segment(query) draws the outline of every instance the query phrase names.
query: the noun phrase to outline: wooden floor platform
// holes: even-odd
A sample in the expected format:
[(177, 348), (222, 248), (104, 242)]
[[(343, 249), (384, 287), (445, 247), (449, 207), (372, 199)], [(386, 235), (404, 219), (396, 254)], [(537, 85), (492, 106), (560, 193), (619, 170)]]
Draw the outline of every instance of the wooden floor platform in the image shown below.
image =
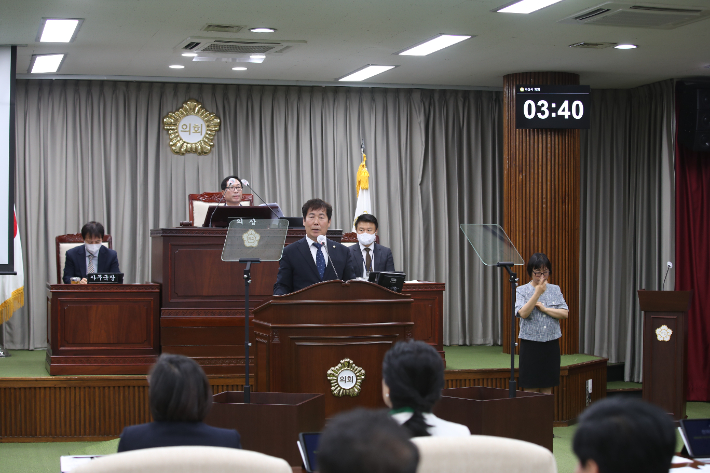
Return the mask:
[[(148, 422), (151, 418), (148, 405), (148, 384), (145, 376), (47, 376), (0, 378), (0, 442), (37, 442), (56, 441), (105, 440), (118, 437), (125, 426)], [(581, 363), (561, 367), (561, 385), (554, 389), (555, 401), (555, 426), (566, 426), (573, 422), (587, 405), (586, 382), (592, 380), (591, 401), (606, 397), (606, 358)], [(510, 369), (484, 369), (446, 370), (445, 377), (447, 388), (477, 386), (508, 388)], [(214, 393), (243, 390), (244, 376), (209, 376)]]

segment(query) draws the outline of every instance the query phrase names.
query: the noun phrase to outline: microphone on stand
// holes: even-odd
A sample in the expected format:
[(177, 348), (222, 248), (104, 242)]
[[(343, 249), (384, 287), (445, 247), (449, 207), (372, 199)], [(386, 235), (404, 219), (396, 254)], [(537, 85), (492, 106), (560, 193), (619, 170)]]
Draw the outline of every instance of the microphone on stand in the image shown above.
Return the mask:
[(245, 180), (247, 179), (243, 179), (241, 180), (242, 186), (249, 186), (252, 192), (268, 207), (276, 218), (277, 219), (281, 218), (273, 209), (264, 199), (260, 197), (250, 185), (249, 181)]
[(670, 269), (671, 269), (673, 265), (672, 262), (667, 262), (667, 270), (665, 275), (664, 278), (662, 286), (662, 290), (664, 290), (665, 283)]
[[(216, 209), (224, 198), (224, 194), (222, 194), (220, 201), (216, 207), (215, 205), (215, 208), (210, 215), (210, 219), (208, 227), (211, 227), (212, 219)], [(226, 204), (226, 199), (224, 203)]]
[(328, 258), (331, 265), (336, 275), (336, 279), (340, 279), (336, 270), (333, 264), (332, 259), (329, 255), (329, 253), (327, 249), (327, 240), (325, 236), (320, 234), (317, 238), (317, 242), (321, 245), (326, 248), (326, 252), (328, 253)]

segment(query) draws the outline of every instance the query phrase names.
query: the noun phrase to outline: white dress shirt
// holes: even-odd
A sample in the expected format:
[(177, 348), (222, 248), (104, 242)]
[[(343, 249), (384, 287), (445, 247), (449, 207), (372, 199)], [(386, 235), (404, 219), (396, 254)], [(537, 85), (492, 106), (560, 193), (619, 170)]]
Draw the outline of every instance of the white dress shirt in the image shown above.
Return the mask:
[(370, 248), (370, 253), (372, 264), (372, 269), (374, 272), (375, 252), (375, 246), (374, 242), (368, 247), (364, 246), (362, 243), (358, 243), (360, 248), (363, 260), (363, 264), (362, 269), (363, 269), (362, 273), (365, 278), (367, 274), (366, 265), (366, 257), (367, 253), (364, 248)]
[[(318, 249), (312, 245), (315, 243), (317, 244), (317, 241), (315, 241), (306, 236), (306, 239), (313, 258), (314, 260), (314, 264), (315, 262), (317, 266), (316, 260), (317, 254)], [(322, 252), (324, 256), (326, 267), (328, 264), (328, 260), (327, 243), (323, 246), (323, 250)]]
[[(439, 418), (431, 413), (423, 413), (426, 424), (430, 426), (426, 429), (431, 436), (442, 437), (454, 437), (467, 436), (471, 435), (469, 429), (464, 425), (447, 421)], [(399, 412), (401, 413), (392, 414), (392, 416), (398, 423), (403, 424), (410, 419), (413, 414), (412, 412)]]

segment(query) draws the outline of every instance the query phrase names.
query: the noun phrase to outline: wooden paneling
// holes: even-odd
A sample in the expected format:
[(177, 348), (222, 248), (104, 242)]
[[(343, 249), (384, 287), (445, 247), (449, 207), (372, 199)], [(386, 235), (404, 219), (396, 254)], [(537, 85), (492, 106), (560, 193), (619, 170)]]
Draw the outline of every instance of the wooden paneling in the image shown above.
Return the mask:
[[(554, 270), (549, 282), (559, 285), (570, 309), (569, 319), (561, 321), (562, 336), (560, 340), (561, 354), (573, 354), (578, 352), (578, 323), (579, 251), (580, 153), (579, 130), (537, 129), (515, 129), (515, 86), (521, 84), (532, 84), (576, 85), (580, 83), (578, 74), (553, 72), (511, 74), (504, 77), (504, 229), (525, 261), (535, 252), (545, 253), (552, 263)], [(512, 313), (510, 287), (508, 283), (504, 287), (504, 314)], [(510, 340), (510, 315), (503, 317), (503, 340)], [(515, 266), (521, 285), (531, 280), (523, 266)], [(510, 353), (509, 342), (503, 344), (505, 353)]]

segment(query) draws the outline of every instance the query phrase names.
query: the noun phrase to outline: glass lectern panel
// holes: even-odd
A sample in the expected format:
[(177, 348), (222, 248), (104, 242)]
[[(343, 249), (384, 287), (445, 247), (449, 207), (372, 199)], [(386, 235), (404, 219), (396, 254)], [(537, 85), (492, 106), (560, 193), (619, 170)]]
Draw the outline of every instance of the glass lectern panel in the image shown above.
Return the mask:
[(463, 232), (481, 260), (486, 265), (495, 265), (500, 262), (512, 263), (514, 265), (524, 265), (525, 263), (523, 259), (508, 237), (504, 230), (498, 224), (461, 224), (460, 227)]
[(237, 261), (241, 259), (258, 259), (262, 261), (279, 261), (283, 252), (288, 226), (288, 220), (282, 219), (262, 219), (236, 218), (230, 221), (222, 255), (222, 261)]

